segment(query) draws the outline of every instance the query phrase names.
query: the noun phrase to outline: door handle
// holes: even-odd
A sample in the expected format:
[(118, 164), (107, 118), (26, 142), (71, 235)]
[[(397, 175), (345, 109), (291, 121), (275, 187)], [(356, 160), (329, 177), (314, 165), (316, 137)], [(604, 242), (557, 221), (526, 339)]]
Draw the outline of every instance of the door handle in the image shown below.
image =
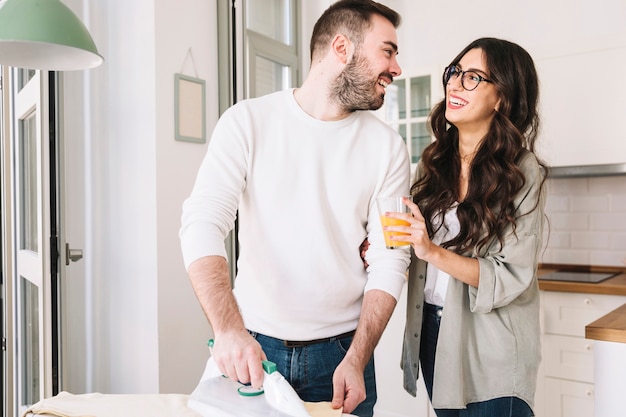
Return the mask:
[(67, 243), (65, 244), (66, 254), (66, 265), (70, 265), (70, 261), (72, 262), (76, 262), (82, 259), (83, 257), (83, 253), (82, 249), (70, 249), (69, 244)]

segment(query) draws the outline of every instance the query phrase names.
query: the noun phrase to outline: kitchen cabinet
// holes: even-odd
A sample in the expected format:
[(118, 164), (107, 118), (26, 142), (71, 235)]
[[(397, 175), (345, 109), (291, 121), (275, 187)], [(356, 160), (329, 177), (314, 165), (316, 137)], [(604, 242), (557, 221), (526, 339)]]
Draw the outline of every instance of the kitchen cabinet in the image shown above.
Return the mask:
[(623, 417), (626, 406), (626, 379), (623, 374), (626, 369), (626, 303), (624, 305), (586, 326), (586, 338), (594, 340), (594, 358), (595, 362), (594, 375), (597, 392), (595, 407), (596, 417)]
[[(546, 378), (545, 388), (547, 393), (546, 397), (545, 412), (544, 416), (559, 417), (594, 417), (594, 397), (593, 384), (583, 383), (557, 378)], [(538, 413), (536, 417), (541, 417)]]
[(555, 167), (612, 164), (626, 164), (626, 124), (621, 122), (626, 112), (626, 103), (617, 98), (626, 96), (626, 82), (610, 82), (616, 78), (610, 69), (626, 67), (626, 45), (620, 45), (605, 45), (599, 50), (579, 50), (575, 48), (569, 51), (563, 51), (557, 56), (552, 54), (545, 58), (536, 59), (536, 65), (540, 79), (540, 94), (542, 125), (538, 146), (539, 153), (549, 165)]
[(626, 406), (626, 379), (623, 372), (626, 368), (626, 343), (595, 340), (594, 342), (595, 348), (595, 362), (596, 360), (595, 376), (597, 391), (595, 407), (595, 417), (623, 417)]
[(384, 105), (380, 112), (384, 121), (398, 131), (407, 145), (412, 167), (414, 169), (421, 156), (422, 151), (433, 139), (429, 131), (427, 120), (433, 106), (443, 98), (442, 76), (443, 68), (434, 67), (414, 72), (411, 76), (395, 79), (387, 89)]
[(539, 375), (536, 410), (536, 417), (594, 417), (595, 392), (594, 387), (594, 342), (585, 338), (585, 326), (625, 303), (626, 297), (619, 295), (576, 293), (553, 291), (541, 291), (542, 365)]

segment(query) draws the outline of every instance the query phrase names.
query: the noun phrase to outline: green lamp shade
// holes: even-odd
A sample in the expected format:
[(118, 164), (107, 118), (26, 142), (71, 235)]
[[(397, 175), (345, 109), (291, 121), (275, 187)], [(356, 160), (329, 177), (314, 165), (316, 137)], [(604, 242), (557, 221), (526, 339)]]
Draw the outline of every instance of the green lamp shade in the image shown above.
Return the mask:
[(6, 0), (0, 4), (0, 64), (14, 67), (55, 71), (79, 70), (92, 68), (100, 65), (103, 61), (87, 29), (75, 14), (59, 0)]

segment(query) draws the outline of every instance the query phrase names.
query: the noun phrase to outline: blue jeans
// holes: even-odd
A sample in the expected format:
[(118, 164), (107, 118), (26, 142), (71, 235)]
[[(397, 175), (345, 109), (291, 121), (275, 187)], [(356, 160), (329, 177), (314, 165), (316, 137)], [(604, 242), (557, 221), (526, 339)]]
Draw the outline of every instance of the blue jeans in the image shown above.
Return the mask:
[[(352, 337), (333, 339), (329, 342), (319, 343), (301, 347), (286, 347), (282, 340), (269, 337), (255, 332), (251, 332), (252, 336), (260, 343), (268, 359), (277, 364), (277, 369), (289, 382), (303, 401), (312, 402), (331, 401), (333, 396), (333, 388), (332, 379), (335, 369), (343, 359), (352, 341)], [(372, 417), (374, 408), (377, 398), (375, 378), (374, 361), (372, 356), (365, 369), (364, 373), (366, 392), (367, 397), (351, 414), (361, 417)]]
[[(532, 410), (526, 402), (516, 397), (502, 397), (481, 402), (467, 404), (465, 409), (435, 409), (437, 417), (533, 417)], [(425, 383), (429, 397), (432, 401), (432, 394), (434, 374), (434, 367), (439, 329), (443, 311), (442, 307), (424, 303), (423, 315), (422, 334), (420, 344), (420, 362)]]
[(526, 402), (519, 398), (515, 397), (502, 397), (494, 399), (476, 403), (467, 404), (466, 409), (435, 409), (437, 417), (533, 417), (532, 411)]

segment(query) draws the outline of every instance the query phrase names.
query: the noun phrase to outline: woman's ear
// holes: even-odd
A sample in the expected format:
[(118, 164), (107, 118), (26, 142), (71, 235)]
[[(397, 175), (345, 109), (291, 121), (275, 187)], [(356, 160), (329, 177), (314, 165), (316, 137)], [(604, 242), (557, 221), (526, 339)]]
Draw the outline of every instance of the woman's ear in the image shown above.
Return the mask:
[(353, 46), (352, 42), (348, 38), (348, 37), (342, 34), (337, 34), (333, 39), (331, 43), (331, 49), (333, 53), (338, 59), (341, 63), (346, 64), (349, 60), (353, 53)]
[(498, 100), (494, 107), (494, 109), (497, 113), (499, 111), (500, 103), (501, 103), (501, 99), (498, 99)]

